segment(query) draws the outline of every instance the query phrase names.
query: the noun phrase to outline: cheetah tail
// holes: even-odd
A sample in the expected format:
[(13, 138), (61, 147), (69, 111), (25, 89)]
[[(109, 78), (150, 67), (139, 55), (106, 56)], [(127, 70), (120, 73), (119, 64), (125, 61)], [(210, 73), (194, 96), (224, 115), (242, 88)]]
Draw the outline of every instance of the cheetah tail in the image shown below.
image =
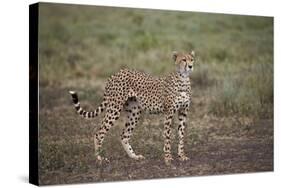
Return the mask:
[(98, 108), (94, 111), (87, 111), (83, 109), (80, 105), (80, 102), (79, 102), (77, 93), (74, 91), (69, 91), (69, 92), (72, 97), (72, 99), (75, 109), (79, 115), (83, 117), (84, 118), (93, 118), (97, 116), (102, 112), (103, 112), (104, 108), (106, 107), (106, 103), (103, 101)]

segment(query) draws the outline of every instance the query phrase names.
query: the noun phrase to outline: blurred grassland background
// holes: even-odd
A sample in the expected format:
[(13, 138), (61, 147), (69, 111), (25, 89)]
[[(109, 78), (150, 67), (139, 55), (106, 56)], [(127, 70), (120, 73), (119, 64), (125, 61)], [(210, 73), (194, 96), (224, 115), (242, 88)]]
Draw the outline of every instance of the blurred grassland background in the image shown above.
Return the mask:
[[(269, 148), (266, 152), (270, 154), (264, 169), (272, 169), (273, 124), (273, 18), (265, 17), (231, 15), (185, 12), (87, 6), (52, 4), (40, 3), (39, 30), (39, 61), (40, 83), (40, 163), (41, 183), (50, 183), (109, 180), (122, 179), (122, 173), (108, 178), (103, 177), (93, 178), (95, 173), (84, 179), (79, 176), (74, 177), (69, 174), (82, 174), (92, 169), (90, 162), (94, 158), (93, 154), (86, 154), (89, 150), (93, 151), (92, 136), (98, 128), (101, 119), (93, 120), (95, 125), (86, 122), (75, 114), (67, 93), (69, 89), (77, 90), (83, 106), (89, 109), (93, 109), (101, 102), (105, 83), (107, 78), (124, 67), (132, 68), (144, 71), (157, 76), (163, 76), (175, 70), (171, 57), (172, 51), (186, 51), (195, 50), (197, 56), (194, 71), (191, 77), (193, 90), (193, 105), (191, 111), (191, 128), (186, 139), (189, 146), (204, 147), (208, 153), (208, 148), (204, 143), (221, 136), (253, 138), (255, 140), (263, 138)], [(155, 144), (156, 155), (161, 156), (162, 146), (161, 134), (162, 126), (155, 128), (147, 128), (153, 132), (159, 132), (154, 137), (141, 137), (142, 133), (149, 136), (149, 131), (136, 130), (135, 137), (140, 139), (151, 140), (152, 145), (144, 147), (151, 147)], [(136, 138), (135, 147), (148, 153), (152, 151), (141, 147), (142, 145)], [(184, 171), (178, 175), (199, 175), (198, 171), (190, 172)], [(145, 178), (145, 175), (135, 174), (132, 179)], [(171, 177), (165, 173), (150, 177)], [(148, 122), (142, 120), (141, 124), (151, 124), (152, 120)], [(215, 174), (209, 168), (205, 174)], [(113, 143), (109, 143), (105, 150), (109, 150)], [(119, 135), (119, 131), (113, 130), (113, 134)], [(248, 171), (260, 169), (256, 166)], [(222, 172), (226, 172), (226, 168), (221, 167)], [(65, 177), (62, 172), (69, 172)], [(116, 150), (117, 155), (121, 154)]]
[(40, 9), (40, 85), (53, 87), (66, 85), (75, 88), (81, 83), (86, 84), (100, 80), (105, 81), (105, 79), (125, 66), (145, 71), (155, 75), (164, 75), (174, 69), (171, 59), (171, 52), (175, 50), (184, 51), (195, 50), (199, 59), (192, 77), (195, 87), (200, 86), (209, 90), (209, 95), (215, 98), (213, 103), (210, 107), (210, 111), (218, 114), (239, 113), (253, 115), (263, 115), (267, 117), (272, 117), (273, 90), (273, 19), (264, 17), (238, 16), (215, 14), (207, 14), (184, 12), (131, 9), (124, 9), (84, 6), (65, 6), (47, 5)]

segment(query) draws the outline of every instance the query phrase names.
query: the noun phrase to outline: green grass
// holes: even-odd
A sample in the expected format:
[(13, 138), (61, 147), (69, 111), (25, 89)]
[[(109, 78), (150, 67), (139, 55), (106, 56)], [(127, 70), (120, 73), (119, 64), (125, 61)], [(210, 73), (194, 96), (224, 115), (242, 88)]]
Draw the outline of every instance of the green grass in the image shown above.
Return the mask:
[(236, 73), (230, 73), (224, 77), (221, 81), (214, 86), (213, 90), (214, 100), (210, 106), (210, 111), (218, 115), (235, 115), (246, 116), (262, 118), (273, 118), (273, 67), (271, 66), (271, 62), (264, 62), (260, 62), (259, 64), (253, 63)]

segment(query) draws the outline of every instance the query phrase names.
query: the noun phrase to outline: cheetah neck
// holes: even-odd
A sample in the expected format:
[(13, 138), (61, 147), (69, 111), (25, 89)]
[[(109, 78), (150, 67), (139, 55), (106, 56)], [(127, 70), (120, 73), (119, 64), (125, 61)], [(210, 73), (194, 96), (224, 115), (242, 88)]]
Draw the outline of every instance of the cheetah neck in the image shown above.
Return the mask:
[(185, 72), (182, 73), (178, 72), (177, 73), (178, 77), (182, 78), (183, 79), (189, 79), (189, 73)]
[(190, 82), (190, 80), (189, 75), (179, 73), (175, 73), (175, 76), (178, 82), (184, 82), (185, 83)]
[(177, 90), (180, 92), (188, 92), (188, 91), (190, 88), (190, 80), (189, 76), (182, 75), (179, 73), (177, 73), (176, 76), (175, 81), (177, 84), (176, 83), (177, 87)]
[(172, 73), (168, 76), (165, 79), (164, 90), (166, 86), (167, 87), (174, 92), (188, 92), (189, 89), (190, 91), (191, 86), (190, 82), (190, 78), (188, 77), (183, 77), (178, 74), (180, 73), (174, 73), (176, 72)]

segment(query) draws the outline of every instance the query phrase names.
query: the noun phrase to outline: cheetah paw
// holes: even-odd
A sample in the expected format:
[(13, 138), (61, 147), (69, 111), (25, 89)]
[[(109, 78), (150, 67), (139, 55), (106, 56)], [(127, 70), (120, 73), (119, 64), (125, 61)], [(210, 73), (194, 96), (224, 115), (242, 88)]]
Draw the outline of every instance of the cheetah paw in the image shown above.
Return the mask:
[(180, 162), (181, 161), (185, 161), (190, 160), (190, 158), (184, 155), (180, 156), (179, 157)]
[(165, 164), (167, 165), (171, 165), (171, 163), (173, 160), (172, 156), (170, 155), (166, 156), (165, 157)]
[(132, 158), (136, 160), (141, 160), (146, 158), (142, 155), (135, 155), (130, 158)]
[(136, 159), (139, 160), (145, 159), (146, 158), (142, 155), (136, 155)]
[(109, 160), (106, 158), (102, 157), (98, 155), (97, 157), (97, 161), (100, 163), (104, 162), (109, 163)]

